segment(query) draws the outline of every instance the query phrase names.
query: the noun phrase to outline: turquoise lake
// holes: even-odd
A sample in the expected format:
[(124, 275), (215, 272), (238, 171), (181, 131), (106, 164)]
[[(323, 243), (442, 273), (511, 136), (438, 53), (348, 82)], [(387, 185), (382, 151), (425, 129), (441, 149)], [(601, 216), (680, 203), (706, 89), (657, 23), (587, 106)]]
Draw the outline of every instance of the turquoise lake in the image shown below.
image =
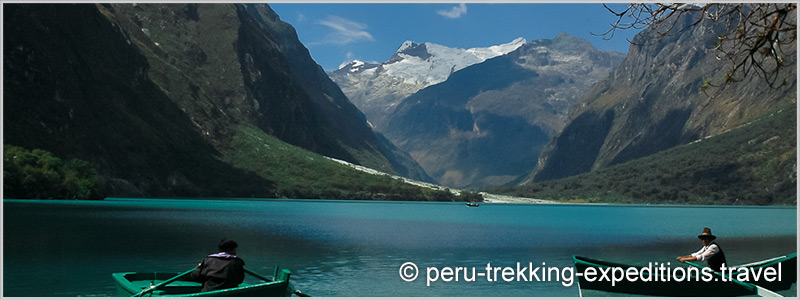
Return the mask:
[[(293, 271), (292, 281), (298, 290), (317, 296), (578, 296), (577, 278), (570, 287), (561, 281), (541, 282), (489, 282), (482, 278), (470, 282), (460, 281), (426, 283), (426, 268), (499, 266), (512, 267), (518, 263), (552, 267), (572, 267), (572, 254), (627, 263), (668, 262), (680, 266), (675, 257), (696, 251), (702, 246), (696, 237), (704, 227), (710, 227), (725, 251), (729, 264), (739, 264), (797, 252), (797, 211), (795, 207), (555, 205), (484, 204), (476, 208), (457, 203), (380, 202), (372, 201), (226, 200), (111, 199), (102, 201), (38, 201), (5, 200), (3, 204), (3, 295), (8, 297), (37, 296), (44, 297), (117, 296), (111, 273), (137, 271), (185, 271), (193, 267), (206, 255), (214, 252), (220, 238), (230, 238), (239, 242), (239, 253), (248, 268), (270, 275), (276, 264)], [(410, 283), (400, 279), (399, 267), (408, 261), (419, 266), (420, 276)], [(796, 286), (781, 294), (797, 295)]]

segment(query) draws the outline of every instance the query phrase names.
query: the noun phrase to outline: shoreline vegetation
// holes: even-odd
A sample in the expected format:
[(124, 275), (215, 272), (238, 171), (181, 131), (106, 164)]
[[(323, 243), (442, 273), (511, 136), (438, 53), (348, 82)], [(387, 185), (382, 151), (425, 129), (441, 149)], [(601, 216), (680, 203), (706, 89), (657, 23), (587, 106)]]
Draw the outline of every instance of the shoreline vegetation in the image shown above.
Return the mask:
[(54, 156), (48, 151), (37, 149), (30, 151), (21, 147), (4, 145), (3, 150), (3, 190), (4, 198), (51, 198), (96, 200), (105, 198), (107, 191), (104, 180), (88, 162), (78, 159), (63, 160)]
[[(4, 145), (4, 201), (79, 200), (93, 201), (102, 200), (124, 200), (128, 199), (143, 200), (224, 200), (247, 201), (351, 201), (356, 202), (365, 201), (388, 202), (397, 201), (420, 202), (477, 202), (503, 204), (588, 205), (670, 205), (658, 203), (642, 203), (587, 200), (579, 198), (552, 200), (484, 192), (476, 192), (450, 188), (386, 173), (337, 159), (324, 157), (328, 160), (348, 167), (365, 174), (400, 182), (439, 193), (452, 195), (456, 197), (470, 197), (469, 201), (447, 200), (435, 200), (427, 201), (396, 199), (337, 199), (315, 198), (269, 198), (191, 197), (126, 197), (109, 195), (103, 179), (86, 161), (71, 159), (66, 162), (47, 151), (37, 149), (30, 151), (20, 147)], [(752, 205), (722, 204), (718, 206), (774, 207), (796, 208), (795, 204), (780, 203), (768, 205)], [(707, 206), (709, 203), (685, 203), (679, 206)], [(42, 186), (46, 189), (31, 189), (27, 192), (24, 191), (26, 186)]]
[[(225, 160), (237, 167), (251, 171), (276, 184), (274, 195), (233, 198), (238, 199), (309, 199), (400, 201), (469, 202), (521, 204), (596, 204), (651, 205), (655, 204), (796, 207), (796, 180), (795, 115), (796, 109), (790, 107), (730, 131), (627, 163), (571, 177), (519, 187), (501, 187), (479, 191), (455, 189), (390, 174), (341, 160), (323, 156), (279, 142), (275, 138), (248, 128), (241, 128), (235, 140), (239, 150), (225, 153)], [(86, 161), (75, 159), (63, 160), (44, 150), (31, 150), (4, 144), (4, 197), (11, 199), (92, 199), (121, 198), (109, 191), (102, 176)], [(234, 199), (230, 197), (171, 195), (166, 198), (185, 199)], [(153, 196), (134, 196), (130, 198), (153, 198)]]
[[(77, 159), (64, 160), (55, 156), (51, 152), (39, 149), (29, 150), (16, 146), (4, 145), (4, 162), (3, 177), (4, 199), (27, 200), (90, 200), (123, 199), (128, 198), (110, 195), (104, 180), (88, 162)], [(328, 160), (348, 167), (362, 173), (380, 178), (385, 178), (420, 188), (432, 191), (441, 200), (431, 200), (437, 202), (474, 202), (497, 203), (541, 204), (555, 204), (563, 202), (555, 201), (493, 194), (482, 192), (476, 192), (454, 189), (389, 174), (334, 158), (324, 157)], [(319, 198), (247, 198), (207, 197), (199, 198), (179, 197), (159, 197), (158, 199), (267, 199), (310, 200)], [(390, 200), (401, 201), (405, 199), (368, 199), (382, 201)], [(145, 199), (157, 199), (151, 197), (145, 197)], [(365, 200), (351, 199), (358, 202)]]
[[(310, 202), (333, 203), (363, 203), (386, 204), (444, 204), (463, 205), (463, 202), (440, 201), (413, 201), (391, 200), (358, 200), (336, 199), (300, 199), (278, 198), (188, 198), (180, 197), (140, 198), (118, 197), (110, 197), (102, 199), (91, 200), (69, 199), (2, 199), (6, 203), (25, 203), (78, 205), (85, 203), (94, 203), (135, 202), (141, 205), (153, 202), (212, 201), (255, 202)], [(586, 206), (609, 207), (642, 207), (685, 208), (689, 207), (708, 208), (736, 208), (797, 209), (797, 206), (789, 205), (716, 205), (694, 204), (642, 204), (620, 203), (563, 202), (538, 199), (513, 197), (502, 199), (487, 199), (483, 204), (511, 205), (558, 206)]]
[[(233, 166), (250, 171), (274, 184), (270, 189), (274, 192), (246, 197), (233, 197), (222, 195), (169, 194), (165, 195), (128, 195), (113, 192), (106, 182), (120, 179), (105, 178), (87, 161), (76, 159), (65, 160), (48, 151), (39, 149), (30, 150), (12, 145), (4, 145), (4, 158), (3, 181), (4, 199), (69, 200), (102, 200), (106, 198), (122, 198), (229, 199), (336, 199), (392, 201), (475, 202), (484, 202), (483, 196), (476, 192), (456, 190), (428, 184), (408, 184), (398, 176), (376, 171), (364, 171), (365, 167), (342, 166), (346, 162), (326, 157), (280, 142), (276, 138), (248, 129), (243, 129), (244, 137), (236, 141), (243, 144), (239, 151), (228, 151), (226, 158)], [(271, 152), (270, 148), (281, 148)]]

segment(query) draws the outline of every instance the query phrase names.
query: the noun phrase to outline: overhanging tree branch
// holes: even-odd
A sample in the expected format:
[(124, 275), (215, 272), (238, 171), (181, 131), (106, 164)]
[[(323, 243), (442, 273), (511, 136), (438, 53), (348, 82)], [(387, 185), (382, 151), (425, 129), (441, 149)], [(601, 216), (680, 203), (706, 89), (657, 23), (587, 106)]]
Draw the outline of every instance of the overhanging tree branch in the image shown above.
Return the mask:
[[(607, 39), (613, 38), (616, 30), (641, 29), (649, 28), (645, 32), (646, 36), (630, 43), (639, 45), (656, 44), (666, 37), (681, 31), (687, 30), (704, 22), (710, 22), (708, 28), (716, 34), (718, 38), (713, 47), (718, 60), (726, 61), (729, 66), (722, 82), (709, 79), (700, 89), (712, 98), (722, 92), (727, 85), (744, 80), (752, 75), (762, 78), (769, 87), (778, 88), (787, 84), (790, 80), (782, 71), (786, 68), (794, 68), (797, 33), (797, 3), (758, 3), (754, 4), (734, 3), (691, 4), (671, 3), (639, 3), (629, 5), (621, 11), (616, 11), (603, 4), (605, 8), (616, 17), (609, 30), (599, 35)], [(686, 25), (681, 22), (685, 17), (694, 18)]]

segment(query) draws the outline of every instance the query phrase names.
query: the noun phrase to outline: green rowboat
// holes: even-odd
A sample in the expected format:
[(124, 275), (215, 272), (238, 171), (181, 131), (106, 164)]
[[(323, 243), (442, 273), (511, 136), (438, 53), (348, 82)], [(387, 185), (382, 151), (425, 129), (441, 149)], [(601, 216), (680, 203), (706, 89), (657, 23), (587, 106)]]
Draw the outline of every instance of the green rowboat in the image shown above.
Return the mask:
[[(587, 280), (586, 275), (577, 277), (582, 296), (584, 290), (593, 290), (617, 293), (633, 294), (653, 296), (688, 297), (696, 296), (729, 297), (750, 295), (763, 296), (781, 296), (771, 291), (788, 289), (796, 283), (797, 267), (796, 253), (749, 264), (734, 267), (734, 271), (742, 266), (752, 268), (756, 273), (760, 269), (772, 267), (776, 268), (781, 263), (781, 281), (767, 282), (762, 275), (759, 280), (737, 281), (739, 272), (733, 272), (731, 276), (715, 272), (709, 276), (702, 273), (680, 272), (674, 279), (671, 272), (656, 271), (657, 265), (649, 268), (624, 264), (577, 256), (572, 256), (576, 269), (576, 274), (586, 274), (587, 269), (592, 268), (597, 272), (597, 276), (589, 276), (595, 280)], [(621, 280), (612, 284), (611, 280), (598, 280), (603, 269), (610, 273), (609, 268), (620, 268), (624, 270), (634, 268), (640, 271), (636, 281)], [(670, 268), (674, 270), (677, 266), (671, 264)], [(685, 276), (690, 273), (697, 276)], [(699, 265), (690, 264), (694, 267), (700, 267)], [(648, 280), (640, 280), (644, 277)]]
[[(112, 274), (117, 287), (117, 296), (124, 297), (133, 296), (168, 297), (277, 297), (290, 296), (297, 293), (289, 282), (291, 271), (284, 269), (272, 279), (266, 277), (246, 269), (246, 273), (252, 277), (239, 286), (234, 288), (205, 292), (200, 292), (201, 284), (192, 280), (189, 273), (163, 272), (136, 272), (116, 273)], [(254, 280), (258, 282), (247, 283)]]
[[(752, 263), (737, 266), (733, 267), (735, 270), (742, 267), (751, 268), (756, 272), (760, 269), (771, 268), (781, 270), (781, 281), (769, 281), (765, 279), (765, 276), (760, 276), (756, 281), (753, 277), (745, 281), (773, 291), (787, 290), (791, 288), (791, 286), (797, 282), (797, 253), (790, 254)], [(740, 272), (733, 272), (733, 277), (735, 280)], [(779, 268), (778, 268), (779, 264), (783, 265)]]

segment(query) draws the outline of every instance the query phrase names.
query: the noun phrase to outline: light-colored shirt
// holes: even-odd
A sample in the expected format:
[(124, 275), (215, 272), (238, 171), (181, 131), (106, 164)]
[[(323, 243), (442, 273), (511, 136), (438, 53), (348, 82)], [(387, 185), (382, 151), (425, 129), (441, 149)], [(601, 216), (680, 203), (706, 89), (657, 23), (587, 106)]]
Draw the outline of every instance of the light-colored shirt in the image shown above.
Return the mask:
[(697, 260), (704, 261), (708, 258), (709, 258), (718, 253), (719, 253), (719, 247), (715, 244), (711, 244), (707, 246), (705, 246), (698, 251), (690, 255), (694, 256)]

